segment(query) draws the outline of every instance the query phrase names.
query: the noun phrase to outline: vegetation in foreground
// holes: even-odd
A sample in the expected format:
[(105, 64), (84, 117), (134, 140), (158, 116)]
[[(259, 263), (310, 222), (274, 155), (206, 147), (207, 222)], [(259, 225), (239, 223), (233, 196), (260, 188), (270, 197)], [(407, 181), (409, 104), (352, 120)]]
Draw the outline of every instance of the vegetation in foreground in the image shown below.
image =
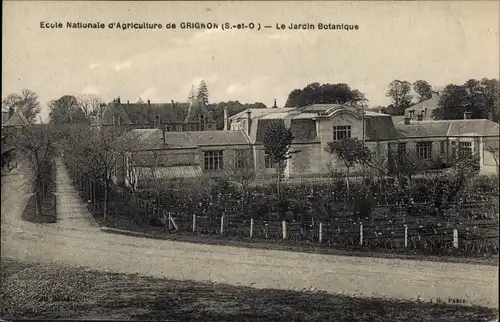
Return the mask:
[(498, 316), (498, 310), (479, 307), (468, 307), (439, 304), (373, 299), (363, 299), (313, 292), (284, 291), (268, 289), (260, 290), (247, 287), (237, 287), (219, 284), (200, 283), (143, 277), (135, 275), (113, 274), (60, 266), (40, 264), (29, 265), (2, 258), (1, 318), (6, 319), (54, 319), (63, 318), (160, 320), (233, 321), (425, 321), (489, 321)]

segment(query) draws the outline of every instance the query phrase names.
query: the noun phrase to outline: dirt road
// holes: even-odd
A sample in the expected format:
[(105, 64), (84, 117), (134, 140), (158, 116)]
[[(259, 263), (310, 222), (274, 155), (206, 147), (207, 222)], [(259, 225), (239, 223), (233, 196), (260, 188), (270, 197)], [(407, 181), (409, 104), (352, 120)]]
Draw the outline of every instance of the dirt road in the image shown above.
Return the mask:
[(430, 301), (440, 300), (447, 302), (451, 299), (471, 304), (498, 308), (498, 267), (493, 266), (386, 259), (347, 257), (264, 250), (163, 241), (103, 233), (97, 229), (71, 187), (64, 168), (58, 165), (58, 214), (63, 217), (60, 224), (31, 224), (20, 220), (21, 213), (28, 196), (21, 187), (22, 175), (13, 175), (2, 181), (1, 230), (2, 256), (26, 261), (54, 262), (106, 271), (202, 281), (208, 281), (261, 288), (270, 288), (300, 290), (320, 290), (333, 293)]

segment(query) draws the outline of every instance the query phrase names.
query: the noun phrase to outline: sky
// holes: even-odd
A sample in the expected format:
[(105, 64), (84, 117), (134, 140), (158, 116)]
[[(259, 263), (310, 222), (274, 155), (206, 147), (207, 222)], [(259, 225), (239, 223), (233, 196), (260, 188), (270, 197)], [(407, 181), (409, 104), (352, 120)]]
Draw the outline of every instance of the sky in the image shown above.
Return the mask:
[[(326, 83), (346, 83), (365, 94), (371, 106), (388, 104), (390, 100), (385, 95), (389, 83), (396, 78), (413, 82), (422, 78), (438, 88), (450, 83), (462, 83), (471, 78), (499, 78), (499, 15), (500, 3), (496, 1), (390, 2), (298, 2), (69, 2), (3, 1), (2, 98), (27, 88), (36, 92), (41, 100), (43, 120), (48, 116), (47, 102), (67, 94), (76, 95), (84, 93), (96, 94), (107, 102), (118, 96), (124, 101), (136, 102), (140, 98), (153, 102), (187, 101), (190, 88), (204, 80), (208, 85), (210, 102), (237, 100), (243, 103), (262, 102), (270, 107), (276, 98), (278, 106), (284, 105), (290, 91), (313, 82)], [(359, 30), (280, 30), (275, 25), (293, 23), (359, 25)], [(162, 30), (119, 30), (106, 27), (111, 22), (162, 23)], [(220, 30), (224, 22), (269, 25), (273, 28), (259, 30)], [(217, 30), (179, 29), (180, 22), (214, 22), (220, 24)], [(65, 22), (103, 22), (106, 29), (68, 29)], [(65, 28), (40, 28), (41, 22), (61, 22)], [(166, 23), (176, 23), (177, 29), (165, 29)]]

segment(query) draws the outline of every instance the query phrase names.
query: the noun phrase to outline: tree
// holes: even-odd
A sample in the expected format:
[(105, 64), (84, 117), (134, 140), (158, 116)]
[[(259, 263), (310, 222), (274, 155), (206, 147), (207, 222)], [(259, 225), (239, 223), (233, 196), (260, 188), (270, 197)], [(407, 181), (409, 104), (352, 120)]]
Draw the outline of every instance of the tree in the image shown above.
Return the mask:
[(445, 87), (440, 96), (439, 107), (433, 111), (433, 116), (438, 119), (463, 119), (465, 111), (470, 113), (470, 117), (474, 119), (485, 118), (498, 122), (500, 114), (499, 111), (499, 98), (500, 88), (498, 80), (485, 78), (480, 81), (471, 79), (462, 85), (450, 84)]
[(40, 104), (38, 96), (36, 93), (28, 89), (24, 89), (21, 91), (21, 95), (17, 94), (10, 94), (3, 100), (2, 104), (6, 106), (14, 108), (14, 110), (20, 112), (25, 116), (29, 123), (34, 123), (38, 114), (40, 113)]
[(234, 181), (241, 187), (242, 197), (242, 205), (245, 205), (249, 200), (249, 187), (251, 183), (255, 180), (256, 174), (253, 159), (253, 152), (251, 148), (244, 149), (234, 150), (234, 158), (232, 164), (228, 167), (227, 172), (227, 176), (230, 181)]
[(87, 119), (91, 116), (95, 116), (99, 113), (101, 104), (102, 104), (102, 101), (97, 95), (93, 94), (81, 94), (76, 97), (79, 107), (83, 112), (83, 113)]
[(188, 95), (188, 102), (192, 102), (196, 99), (197, 95), (195, 88), (194, 84), (193, 86), (192, 84), (191, 89)]
[(71, 95), (65, 95), (60, 98), (54, 101), (49, 102), (50, 114), (49, 112), (50, 123), (55, 124), (73, 124), (83, 122), (87, 121), (86, 120), (85, 114), (81, 108), (75, 96)]
[(209, 100), (209, 94), (207, 86), (205, 82), (205, 81), (202, 80), (200, 83), (197, 93), (196, 98), (198, 101), (203, 103), (206, 105), (208, 104)]
[(349, 104), (355, 106), (366, 102), (365, 96), (358, 89), (351, 89), (349, 85), (343, 83), (333, 84), (320, 84), (316, 82), (308, 85), (302, 89), (295, 89), (291, 91), (285, 104), (286, 107), (301, 107), (313, 104)]
[(265, 130), (263, 144), (264, 144), (265, 152), (271, 159), (276, 169), (278, 198), (281, 199), (281, 191), (280, 187), (282, 175), (284, 171), (287, 159), (290, 159), (295, 152), (290, 151), (290, 147), (294, 138), (291, 129), (287, 128), (283, 120), (272, 120)]
[(432, 89), (431, 85), (427, 82), (423, 80), (419, 80), (413, 83), (413, 90), (417, 93), (418, 97), (418, 102), (421, 102), (428, 99), (432, 98)]
[(346, 138), (344, 139), (326, 143), (327, 145), (325, 151), (331, 155), (335, 155), (339, 159), (344, 162), (347, 170), (346, 180), (348, 193), (348, 200), (350, 196), (350, 192), (349, 171), (357, 164), (366, 164), (370, 161), (371, 157), (371, 153), (363, 141), (356, 138)]
[(143, 97), (139, 97), (139, 99), (137, 101), (138, 104), (144, 104), (145, 103), (143, 99), (141, 98)]
[(45, 198), (48, 186), (53, 169), (53, 163), (56, 152), (56, 147), (54, 143), (58, 140), (57, 134), (52, 127), (45, 125), (35, 126), (24, 127), (15, 132), (14, 142), (21, 159), (27, 170), (27, 177), (32, 186), (36, 201), (37, 216), (42, 214), (42, 202)]
[(389, 88), (386, 94), (386, 96), (392, 99), (394, 111), (390, 114), (397, 115), (403, 115), (406, 108), (410, 106), (412, 100), (411, 91), (411, 85), (408, 81), (394, 80), (389, 84)]

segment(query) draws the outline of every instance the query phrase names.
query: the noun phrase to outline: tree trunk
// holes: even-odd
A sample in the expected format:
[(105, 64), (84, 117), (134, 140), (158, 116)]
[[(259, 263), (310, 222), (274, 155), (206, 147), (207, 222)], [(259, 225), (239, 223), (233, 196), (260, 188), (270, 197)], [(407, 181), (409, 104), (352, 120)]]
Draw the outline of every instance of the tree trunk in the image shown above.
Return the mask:
[(104, 219), (104, 223), (106, 224), (107, 220), (107, 206), (108, 190), (108, 186), (109, 186), (107, 182), (105, 183), (104, 196), (104, 213), (103, 215)]
[(42, 200), (39, 192), (38, 191), (35, 195), (36, 203), (36, 214), (39, 216), (43, 215), (42, 208)]

